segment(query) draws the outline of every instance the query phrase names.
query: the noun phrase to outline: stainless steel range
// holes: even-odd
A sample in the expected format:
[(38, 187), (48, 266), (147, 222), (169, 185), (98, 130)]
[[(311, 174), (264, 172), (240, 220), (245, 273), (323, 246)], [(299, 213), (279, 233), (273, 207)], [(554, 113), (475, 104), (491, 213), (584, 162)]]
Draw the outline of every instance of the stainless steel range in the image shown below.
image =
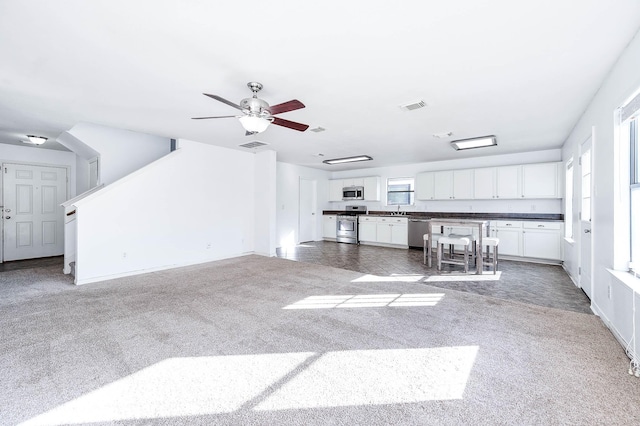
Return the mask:
[(336, 241), (345, 243), (358, 244), (358, 216), (367, 213), (367, 207), (361, 205), (345, 206), (345, 212), (338, 215), (336, 223)]

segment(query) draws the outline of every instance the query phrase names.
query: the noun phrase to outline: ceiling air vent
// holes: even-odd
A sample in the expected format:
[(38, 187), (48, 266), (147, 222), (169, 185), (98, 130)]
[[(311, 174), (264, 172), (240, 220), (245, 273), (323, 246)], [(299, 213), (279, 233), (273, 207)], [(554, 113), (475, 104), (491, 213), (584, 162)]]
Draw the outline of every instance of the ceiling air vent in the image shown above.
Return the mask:
[(262, 142), (255, 140), (257, 141), (246, 142), (248, 143), (240, 144), (239, 146), (244, 148), (253, 149), (258, 148), (269, 144)]
[(402, 105), (400, 105), (400, 108), (407, 111), (410, 111), (422, 108), (428, 105), (422, 100)]

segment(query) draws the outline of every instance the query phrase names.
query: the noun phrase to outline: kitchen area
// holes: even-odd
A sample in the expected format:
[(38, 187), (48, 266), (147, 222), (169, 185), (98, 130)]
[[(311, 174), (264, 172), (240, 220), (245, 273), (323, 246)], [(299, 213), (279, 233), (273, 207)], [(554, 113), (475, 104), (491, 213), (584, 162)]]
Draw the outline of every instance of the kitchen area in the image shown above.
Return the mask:
[[(561, 264), (563, 259), (564, 215), (556, 212), (536, 211), (536, 207), (547, 201), (558, 204), (563, 201), (563, 164), (556, 162), (539, 163), (477, 168), (420, 172), (415, 174), (415, 185), (406, 191), (411, 196), (406, 205), (383, 205), (389, 199), (397, 200), (390, 190), (390, 184), (375, 176), (345, 179), (333, 179), (329, 181), (330, 201), (341, 208), (323, 210), (323, 240), (341, 243), (377, 246), (400, 249), (423, 248), (423, 236), (428, 233), (429, 223), (434, 220), (487, 221), (486, 237), (499, 238), (499, 258), (549, 264)], [(456, 226), (438, 226), (432, 233), (441, 235), (473, 233), (473, 229)], [(530, 201), (531, 211), (511, 211), (511, 205), (522, 204)], [(468, 211), (459, 211), (462, 203), (469, 206)], [(437, 239), (431, 239), (431, 247), (435, 250)], [(479, 211), (480, 205), (487, 211)]]

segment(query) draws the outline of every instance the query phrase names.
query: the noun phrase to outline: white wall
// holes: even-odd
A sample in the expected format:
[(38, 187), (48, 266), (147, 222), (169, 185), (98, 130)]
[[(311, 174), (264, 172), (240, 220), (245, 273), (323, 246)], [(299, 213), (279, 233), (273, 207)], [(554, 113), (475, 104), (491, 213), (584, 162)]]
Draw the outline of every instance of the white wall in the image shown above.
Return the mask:
[[(629, 191), (623, 187), (624, 181), (628, 182), (628, 165), (619, 159), (624, 156), (615, 133), (616, 129), (614, 117), (615, 110), (640, 88), (640, 36), (637, 34), (624, 51), (568, 137), (563, 147), (563, 160), (568, 160), (572, 155), (576, 160), (580, 154), (580, 145), (593, 133), (593, 143), (592, 154), (593, 162), (592, 177), (594, 185), (592, 221), (593, 267), (592, 279), (593, 283), (592, 308), (612, 329), (614, 333), (626, 341), (630, 338), (630, 326), (633, 320), (633, 310), (629, 290), (624, 283), (609, 273), (608, 269), (624, 270), (627, 266), (629, 246), (627, 197)], [(578, 281), (577, 268), (580, 262), (579, 244), (581, 236), (580, 232), (574, 232), (576, 242), (572, 247), (568, 242), (565, 252), (574, 266), (567, 270), (572, 274), (574, 280)], [(581, 192), (580, 179), (576, 177), (574, 191), (578, 196)], [(580, 206), (577, 195), (574, 200), (573, 209), (577, 212)]]
[(255, 229), (255, 253), (268, 256), (276, 256), (276, 195), (277, 191), (276, 184), (276, 151), (267, 150), (255, 154), (255, 193), (254, 197), (255, 201), (255, 216), (256, 220)]
[(256, 155), (180, 139), (179, 149), (130, 175), (77, 202), (77, 247), (76, 282), (80, 284), (112, 278), (242, 255), (254, 251), (256, 235), (266, 235), (271, 231), (256, 228), (255, 181), (268, 180), (270, 176), (257, 176), (269, 166), (256, 168)]
[[(330, 175), (332, 179), (368, 176), (381, 176), (381, 198), (380, 202), (330, 202), (331, 210), (343, 210), (346, 204), (360, 204), (367, 205), (369, 210), (396, 210), (397, 206), (386, 206), (386, 184), (388, 178), (409, 177), (415, 177), (418, 173), (428, 171), (449, 170), (547, 162), (556, 162), (561, 160), (561, 149), (471, 158), (434, 162), (418, 163), (396, 166), (362, 169), (349, 171), (335, 172)], [(507, 212), (520, 213), (562, 213), (562, 200), (440, 200), (426, 201), (416, 200), (415, 206), (402, 207), (402, 211), (460, 212), (503, 213)]]
[(292, 246), (299, 243), (299, 191), (301, 178), (317, 181), (317, 193), (316, 230), (315, 234), (318, 240), (322, 240), (322, 210), (332, 209), (332, 203), (328, 203), (328, 180), (330, 176), (330, 172), (285, 163), (277, 162), (277, 193), (276, 198), (277, 220), (276, 243), (278, 247)]
[(79, 123), (67, 132), (100, 154), (100, 176), (99, 183), (107, 185), (133, 172), (163, 156), (170, 152), (170, 139), (146, 134), (87, 123)]

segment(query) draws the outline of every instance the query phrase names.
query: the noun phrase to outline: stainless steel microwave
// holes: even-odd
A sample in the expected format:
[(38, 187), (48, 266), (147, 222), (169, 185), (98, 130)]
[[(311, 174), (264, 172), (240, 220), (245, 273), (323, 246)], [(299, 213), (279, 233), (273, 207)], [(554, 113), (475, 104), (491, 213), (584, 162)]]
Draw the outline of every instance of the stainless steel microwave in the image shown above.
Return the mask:
[(364, 200), (364, 186), (351, 186), (349, 187), (344, 187), (342, 191), (343, 195), (342, 200)]

